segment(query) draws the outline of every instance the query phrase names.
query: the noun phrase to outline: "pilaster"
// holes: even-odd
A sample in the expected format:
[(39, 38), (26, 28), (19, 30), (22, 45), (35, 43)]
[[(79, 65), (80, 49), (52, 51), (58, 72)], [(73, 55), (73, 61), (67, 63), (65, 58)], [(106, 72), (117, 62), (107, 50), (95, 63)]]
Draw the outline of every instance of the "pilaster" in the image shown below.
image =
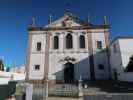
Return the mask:
[(32, 48), (32, 34), (29, 34), (28, 49), (27, 50), (27, 56), (26, 60), (27, 58), (26, 69), (26, 81), (30, 80), (29, 79), (29, 75), (30, 67), (30, 60), (31, 54), (32, 50), (31, 52)]

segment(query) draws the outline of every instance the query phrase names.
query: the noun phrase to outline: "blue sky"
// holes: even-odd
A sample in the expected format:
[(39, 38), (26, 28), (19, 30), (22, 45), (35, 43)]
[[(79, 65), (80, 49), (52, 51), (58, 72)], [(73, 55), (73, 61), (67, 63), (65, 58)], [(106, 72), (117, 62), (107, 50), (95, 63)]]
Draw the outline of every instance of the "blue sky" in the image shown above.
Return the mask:
[(94, 24), (99, 24), (103, 23), (103, 16), (105, 16), (106, 15), (108, 19), (108, 23), (111, 25), (110, 34), (111, 39), (117, 36), (133, 35), (133, 15), (132, 11), (133, 9), (133, 5), (132, 7), (133, 1), (131, 0), (0, 0), (0, 36), (1, 34), (0, 43), (0, 57), (3, 57), (5, 62), (9, 65), (11, 65), (14, 63), (18, 64), (22, 64), (25, 63), (27, 45), (28, 39), (28, 35), (27, 28), (31, 23), (32, 16), (36, 16), (37, 24), (41, 26), (46, 25), (48, 21), (48, 16), (51, 12), (54, 20), (63, 15), (64, 13), (64, 9), (66, 8), (66, 4), (69, 3), (70, 5), (69, 7), (74, 14), (78, 16), (82, 19), (86, 19), (89, 12), (91, 22)]

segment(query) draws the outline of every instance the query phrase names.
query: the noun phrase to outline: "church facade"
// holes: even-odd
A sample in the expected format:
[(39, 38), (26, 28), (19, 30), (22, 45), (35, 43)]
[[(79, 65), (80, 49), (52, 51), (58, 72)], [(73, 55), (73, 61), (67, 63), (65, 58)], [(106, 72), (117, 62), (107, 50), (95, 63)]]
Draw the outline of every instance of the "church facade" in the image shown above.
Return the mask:
[(27, 79), (30, 80), (43, 80), (47, 78), (52, 81), (67, 82), (65, 83), (73, 82), (80, 79), (81, 78), (84, 80), (95, 80), (93, 79), (100, 80), (105, 80), (109, 78), (109, 71), (110, 69), (109, 64), (108, 49), (107, 51), (109, 44), (109, 27), (110, 26), (105, 23), (101, 25), (94, 25), (89, 22), (86, 22), (73, 15), (72, 13), (65, 13), (63, 17), (60, 18), (55, 21), (51, 21), (48, 25), (41, 27), (39, 27), (35, 25), (33, 25), (28, 28), (29, 36), (28, 54), (27, 59)]

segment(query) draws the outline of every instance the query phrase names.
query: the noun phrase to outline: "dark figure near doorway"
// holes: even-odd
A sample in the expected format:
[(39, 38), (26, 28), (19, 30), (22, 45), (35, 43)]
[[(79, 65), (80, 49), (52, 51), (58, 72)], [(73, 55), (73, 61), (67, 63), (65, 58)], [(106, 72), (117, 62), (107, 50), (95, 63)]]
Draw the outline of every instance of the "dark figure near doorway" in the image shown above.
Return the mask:
[(73, 64), (69, 62), (65, 64), (64, 73), (64, 79), (65, 83), (73, 83), (74, 81), (74, 64)]

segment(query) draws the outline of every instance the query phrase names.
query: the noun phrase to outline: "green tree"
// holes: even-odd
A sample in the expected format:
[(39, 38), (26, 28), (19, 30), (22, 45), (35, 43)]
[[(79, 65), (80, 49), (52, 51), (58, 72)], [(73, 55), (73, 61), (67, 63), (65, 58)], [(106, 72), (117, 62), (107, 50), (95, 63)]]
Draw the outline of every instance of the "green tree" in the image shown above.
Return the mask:
[(4, 60), (0, 59), (0, 71), (4, 71), (4, 66), (3, 61)]
[(129, 62), (126, 68), (126, 72), (133, 72), (133, 54), (130, 58)]

